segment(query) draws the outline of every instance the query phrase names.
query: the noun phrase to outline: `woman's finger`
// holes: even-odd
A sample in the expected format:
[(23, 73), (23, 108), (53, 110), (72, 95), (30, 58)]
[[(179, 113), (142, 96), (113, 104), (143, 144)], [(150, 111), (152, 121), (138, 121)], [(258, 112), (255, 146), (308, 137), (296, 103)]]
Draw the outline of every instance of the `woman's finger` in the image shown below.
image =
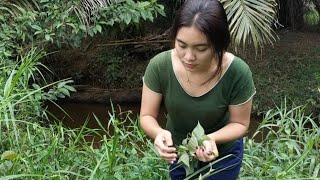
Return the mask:
[(160, 157), (170, 163), (173, 161), (175, 161), (177, 157), (176, 150), (174, 147), (169, 147), (166, 145), (166, 141), (164, 135), (165, 134), (159, 134), (155, 139), (154, 143), (155, 147), (158, 152)]
[(205, 149), (204, 158), (208, 161), (210, 161), (214, 159), (218, 156), (218, 152), (216, 144), (213, 140), (207, 140), (203, 142), (204, 147)]
[(170, 147), (166, 146), (163, 142), (155, 142), (155, 146), (162, 152), (167, 153), (175, 153), (176, 152), (176, 148), (174, 147)]
[(199, 147), (196, 151), (196, 153), (197, 159), (203, 162), (206, 162), (206, 159), (204, 155), (204, 148), (203, 147)]
[(163, 135), (164, 140), (164, 144), (167, 146), (173, 146), (173, 141), (172, 140), (171, 133), (164, 133), (164, 137)]
[(176, 148), (172, 147), (168, 147), (173, 145), (172, 142), (171, 134), (169, 133), (162, 133), (158, 135), (155, 139), (154, 144), (160, 149), (164, 152), (171, 153), (176, 151)]

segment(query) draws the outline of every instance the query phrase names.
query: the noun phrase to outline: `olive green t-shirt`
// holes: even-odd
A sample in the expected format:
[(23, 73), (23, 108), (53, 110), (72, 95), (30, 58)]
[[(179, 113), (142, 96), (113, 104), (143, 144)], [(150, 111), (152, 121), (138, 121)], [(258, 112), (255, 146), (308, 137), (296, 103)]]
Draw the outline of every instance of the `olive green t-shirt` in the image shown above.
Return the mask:
[[(193, 97), (186, 93), (177, 79), (173, 70), (171, 55), (172, 50), (168, 50), (157, 55), (151, 59), (146, 69), (144, 76), (144, 82), (148, 88), (155, 92), (162, 94), (167, 113), (167, 120), (166, 129), (170, 131), (172, 134), (174, 145), (180, 145), (187, 136), (194, 129), (198, 122), (201, 124), (207, 134), (214, 132), (225, 126), (229, 120), (228, 105), (240, 105), (251, 99), (255, 93), (255, 89), (252, 77), (252, 74), (248, 66), (244, 61), (237, 57), (236, 56), (220, 79), (210, 91), (199, 97)], [(218, 144), (218, 149), (220, 153), (228, 149), (234, 142), (229, 142), (224, 144)]]

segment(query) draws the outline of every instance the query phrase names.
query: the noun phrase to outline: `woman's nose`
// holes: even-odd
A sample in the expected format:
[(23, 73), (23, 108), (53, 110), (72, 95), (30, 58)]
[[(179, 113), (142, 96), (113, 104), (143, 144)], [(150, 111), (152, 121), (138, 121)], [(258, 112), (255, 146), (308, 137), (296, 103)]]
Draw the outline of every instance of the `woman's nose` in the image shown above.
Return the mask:
[(185, 60), (190, 61), (191, 61), (195, 60), (195, 56), (193, 52), (191, 51), (193, 50), (187, 50), (185, 54)]

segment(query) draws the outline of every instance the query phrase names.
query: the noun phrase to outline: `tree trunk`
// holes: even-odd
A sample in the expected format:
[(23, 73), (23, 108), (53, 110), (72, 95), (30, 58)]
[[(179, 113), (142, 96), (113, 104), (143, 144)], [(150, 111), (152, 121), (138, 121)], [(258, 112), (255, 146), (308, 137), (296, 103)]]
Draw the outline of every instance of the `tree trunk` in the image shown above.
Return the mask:
[(313, 0), (313, 2), (318, 13), (320, 16), (320, 0)]
[(279, 12), (279, 22), (286, 27), (290, 27), (294, 30), (297, 30), (302, 28), (303, 26), (303, 1), (301, 0), (279, 0), (279, 2), (278, 2), (280, 7)]

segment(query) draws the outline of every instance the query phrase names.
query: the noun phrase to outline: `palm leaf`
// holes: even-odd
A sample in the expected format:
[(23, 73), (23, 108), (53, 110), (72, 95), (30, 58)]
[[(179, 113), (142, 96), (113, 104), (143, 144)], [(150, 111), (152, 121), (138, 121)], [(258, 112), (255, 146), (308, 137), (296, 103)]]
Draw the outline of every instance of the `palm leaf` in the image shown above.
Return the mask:
[(36, 0), (6, 0), (2, 2), (0, 2), (0, 11), (5, 9), (12, 15), (16, 17), (20, 15), (22, 9), (25, 11), (34, 11), (39, 9), (39, 6)]
[(81, 3), (81, 7), (76, 8), (76, 12), (79, 19), (80, 18), (82, 22), (84, 22), (88, 23), (91, 21), (91, 17), (96, 16), (96, 14), (100, 8), (102, 8), (106, 6), (109, 6), (114, 4), (119, 3), (126, 1), (127, 0), (82, 0)]
[(245, 47), (245, 45), (252, 44), (254, 45), (255, 49), (262, 48), (267, 44), (272, 44), (276, 41), (277, 37), (271, 26), (275, 19), (276, 15), (275, 9), (277, 5), (276, 0), (220, 0), (223, 4), (226, 11), (227, 16), (229, 23), (229, 27), (231, 35), (232, 40), (235, 46), (241, 46)]

